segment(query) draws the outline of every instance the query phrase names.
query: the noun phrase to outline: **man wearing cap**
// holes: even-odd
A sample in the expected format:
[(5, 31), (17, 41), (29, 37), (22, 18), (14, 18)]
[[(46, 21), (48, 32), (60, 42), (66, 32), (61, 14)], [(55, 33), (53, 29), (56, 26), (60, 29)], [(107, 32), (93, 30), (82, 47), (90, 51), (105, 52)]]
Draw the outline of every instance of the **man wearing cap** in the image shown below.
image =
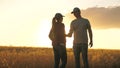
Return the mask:
[[(51, 39), (53, 48), (54, 56), (54, 60), (55, 64), (54, 62), (54, 68), (61, 68), (65, 68), (67, 63), (67, 59), (66, 44), (65, 29), (65, 27), (63, 23), (62, 24), (63, 18), (64, 16), (60, 13), (56, 13), (52, 21), (52, 26), (51, 30), (49, 34), (49, 38)], [(59, 67), (60, 61), (60, 59), (62, 63), (61, 63), (60, 67)], [(53, 36), (51, 36), (51, 33), (53, 33)]]
[(69, 33), (65, 36), (71, 37), (74, 32), (73, 50), (75, 59), (75, 68), (80, 68), (81, 67), (80, 64), (80, 53), (82, 53), (83, 62), (84, 64), (84, 68), (89, 68), (88, 59), (88, 37), (87, 33), (88, 31), (90, 41), (89, 44), (91, 48), (93, 46), (92, 35), (92, 31), (91, 26), (89, 20), (84, 18), (81, 16), (81, 12), (79, 8), (77, 7), (75, 7), (71, 13), (75, 15), (74, 16), (77, 18), (71, 22)]

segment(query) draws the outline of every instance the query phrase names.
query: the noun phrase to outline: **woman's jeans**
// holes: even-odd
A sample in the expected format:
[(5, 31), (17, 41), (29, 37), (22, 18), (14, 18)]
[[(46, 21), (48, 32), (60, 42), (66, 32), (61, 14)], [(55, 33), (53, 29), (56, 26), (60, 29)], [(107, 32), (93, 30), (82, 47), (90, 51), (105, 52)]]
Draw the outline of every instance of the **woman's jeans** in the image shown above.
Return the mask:
[(67, 63), (67, 57), (66, 46), (64, 45), (55, 45), (54, 47), (53, 45), (54, 56), (54, 60), (55, 64), (54, 62), (54, 68), (59, 68), (60, 61), (61, 59), (61, 63), (60, 68), (65, 68)]
[(89, 67), (88, 60), (88, 44), (82, 43), (78, 43), (80, 44), (74, 44), (73, 47), (74, 54), (75, 62), (75, 68), (80, 68), (80, 53), (82, 53), (82, 57), (84, 65), (84, 68), (88, 68)]

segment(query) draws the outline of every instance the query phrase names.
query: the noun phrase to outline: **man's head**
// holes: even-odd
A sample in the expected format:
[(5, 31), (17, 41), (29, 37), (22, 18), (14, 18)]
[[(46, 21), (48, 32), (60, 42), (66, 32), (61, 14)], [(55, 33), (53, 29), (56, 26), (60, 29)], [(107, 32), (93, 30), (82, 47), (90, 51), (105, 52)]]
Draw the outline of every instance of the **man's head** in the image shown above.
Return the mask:
[(77, 7), (75, 7), (71, 13), (71, 14), (79, 12), (80, 13), (81, 13), (80, 9)]
[(72, 15), (73, 13), (75, 17), (80, 17), (81, 12), (79, 8), (77, 7), (75, 7), (71, 13)]

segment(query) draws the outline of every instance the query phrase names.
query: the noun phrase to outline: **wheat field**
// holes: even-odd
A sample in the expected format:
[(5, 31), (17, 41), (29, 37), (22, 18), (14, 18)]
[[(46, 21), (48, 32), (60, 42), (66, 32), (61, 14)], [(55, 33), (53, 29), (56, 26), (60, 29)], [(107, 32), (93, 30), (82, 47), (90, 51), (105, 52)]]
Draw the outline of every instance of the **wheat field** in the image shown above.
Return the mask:
[[(54, 63), (54, 59), (53, 52), (52, 48), (45, 48), (29, 47), (2, 47), (1, 45), (0, 50), (0, 68), (53, 68)], [(88, 56), (89, 62), (89, 67), (92, 68), (120, 68), (120, 50), (115, 50), (99, 49), (89, 49), (88, 55), (89, 57)], [(72, 49), (67, 49), (67, 54), (68, 58), (67, 63), (67, 67), (65, 68), (74, 68), (75, 63), (74, 62), (74, 58)], [(82, 57), (81, 59), (81, 68), (83, 68)]]

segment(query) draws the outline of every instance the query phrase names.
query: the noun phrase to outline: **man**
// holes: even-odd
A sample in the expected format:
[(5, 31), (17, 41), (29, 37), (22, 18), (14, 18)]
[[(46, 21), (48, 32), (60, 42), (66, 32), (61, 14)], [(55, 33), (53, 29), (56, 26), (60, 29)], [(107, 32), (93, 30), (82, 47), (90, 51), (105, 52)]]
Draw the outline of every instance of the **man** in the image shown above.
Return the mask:
[(84, 66), (85, 68), (89, 68), (88, 59), (88, 39), (87, 30), (89, 35), (90, 41), (90, 43), (89, 44), (91, 48), (93, 46), (92, 35), (92, 31), (91, 26), (88, 19), (86, 19), (81, 16), (81, 12), (79, 8), (77, 7), (75, 7), (71, 13), (75, 15), (74, 16), (77, 18), (71, 22), (69, 33), (65, 36), (71, 37), (74, 32), (74, 37), (73, 48), (75, 60), (75, 68), (80, 68), (80, 53), (82, 53), (82, 55)]

